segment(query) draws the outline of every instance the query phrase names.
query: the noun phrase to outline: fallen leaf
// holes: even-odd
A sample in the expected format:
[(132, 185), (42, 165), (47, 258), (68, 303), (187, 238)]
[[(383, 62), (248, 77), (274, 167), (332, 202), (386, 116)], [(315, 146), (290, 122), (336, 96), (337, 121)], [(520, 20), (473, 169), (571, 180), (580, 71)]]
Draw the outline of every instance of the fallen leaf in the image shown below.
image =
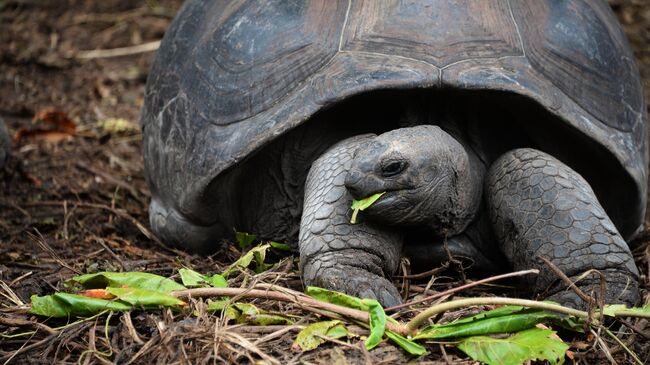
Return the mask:
[(110, 287), (105, 290), (122, 301), (130, 304), (133, 306), (156, 307), (160, 306), (175, 307), (185, 306), (188, 304), (181, 300), (165, 293), (159, 291), (128, 287), (130, 288), (122, 288)]
[(343, 322), (336, 320), (324, 321), (311, 324), (303, 329), (297, 336), (291, 348), (292, 351), (297, 352), (313, 350), (326, 341), (326, 338), (339, 338), (348, 335), (348, 331)]
[(418, 356), (423, 355), (427, 353), (426, 348), (396, 333), (389, 331), (384, 332), (388, 338), (403, 349), (413, 355)]
[(109, 118), (98, 122), (99, 127), (106, 133), (119, 133), (137, 131), (139, 130), (139, 126), (137, 124), (123, 118)]
[(71, 120), (67, 116), (64, 112), (54, 109), (45, 109), (35, 114), (33, 118), (32, 123), (33, 124), (40, 122), (54, 126), (57, 130), (71, 134), (74, 134), (76, 131), (76, 124)]
[(94, 298), (74, 294), (64, 293), (56, 293), (54, 294), (40, 297), (36, 295), (31, 296), (31, 307), (29, 313), (49, 317), (87, 316), (96, 314), (106, 310), (119, 311), (127, 311), (133, 309), (130, 304), (117, 300), (110, 300)]
[(106, 289), (90, 289), (78, 293), (78, 296), (79, 295), (91, 298), (106, 299), (111, 299), (115, 297), (115, 296), (110, 293), (107, 292)]
[(565, 353), (569, 346), (563, 342), (552, 338), (554, 332), (547, 329), (534, 328), (519, 332), (507, 338), (496, 338), (485, 336), (475, 336), (466, 338), (459, 343), (458, 348), (475, 360), (488, 364), (511, 365), (516, 365), (521, 364), (528, 360), (547, 360), (552, 364), (563, 364)]
[(144, 289), (162, 292), (170, 292), (176, 290), (184, 290), (188, 288), (170, 279), (158, 275), (141, 272), (100, 272), (98, 273), (76, 276), (70, 279), (65, 282), (66, 287), (70, 287), (72, 284), (77, 283), (88, 289), (104, 288), (109, 287), (124, 287)]
[(75, 135), (76, 131), (76, 125), (64, 112), (54, 109), (46, 109), (36, 113), (32, 121), (32, 127), (28, 128), (22, 128), (16, 131), (13, 138), (15, 144), (26, 138), (41, 140), (52, 143), (67, 139)]

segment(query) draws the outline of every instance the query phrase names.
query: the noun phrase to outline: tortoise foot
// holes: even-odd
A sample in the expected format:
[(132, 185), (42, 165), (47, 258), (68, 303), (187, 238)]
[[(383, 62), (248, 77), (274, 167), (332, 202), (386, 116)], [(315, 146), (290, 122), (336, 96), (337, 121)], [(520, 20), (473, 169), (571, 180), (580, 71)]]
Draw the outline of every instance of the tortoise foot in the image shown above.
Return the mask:
[[(602, 292), (600, 275), (594, 273), (579, 281), (579, 275), (569, 278), (584, 294), (596, 300), (596, 306), (600, 302), (600, 298), (604, 295), (604, 303), (609, 304), (624, 304), (630, 306), (634, 306), (639, 302), (640, 298), (637, 279), (628, 273), (616, 270), (605, 270), (601, 271), (605, 278), (604, 293)], [(579, 296), (575, 291), (570, 288), (563, 282), (560, 282), (548, 292), (554, 293), (545, 298), (557, 302), (563, 305), (577, 309), (586, 310), (589, 304)]]
[[(628, 246), (600, 204), (589, 184), (576, 172), (548, 154), (532, 149), (518, 149), (507, 153), (494, 163), (489, 172), (487, 188), (491, 220), (503, 252), (517, 270), (537, 267), (541, 272), (529, 284), (535, 293), (552, 292), (551, 298), (572, 306), (582, 306), (573, 292), (561, 291), (567, 285), (559, 282), (559, 278), (552, 268), (540, 258), (544, 258), (570, 278), (576, 279), (583, 273), (592, 269), (598, 270), (604, 274), (606, 285), (605, 302), (634, 303), (638, 298), (638, 270)], [(593, 289), (598, 293), (599, 279), (582, 279), (577, 284), (589, 291)]]
[(319, 257), (313, 262), (303, 268), (303, 274), (306, 285), (315, 286), (346, 293), (361, 298), (377, 299), (385, 307), (397, 305), (402, 302), (399, 292), (391, 282), (382, 276), (373, 273), (358, 265), (365, 260), (373, 261), (369, 255), (359, 252), (338, 252)]

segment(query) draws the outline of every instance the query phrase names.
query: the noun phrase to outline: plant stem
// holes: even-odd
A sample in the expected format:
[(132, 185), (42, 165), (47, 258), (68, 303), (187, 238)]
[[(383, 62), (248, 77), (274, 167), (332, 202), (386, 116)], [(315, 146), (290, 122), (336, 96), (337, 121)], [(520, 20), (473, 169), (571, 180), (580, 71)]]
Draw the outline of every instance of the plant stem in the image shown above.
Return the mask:
[[(178, 298), (184, 298), (191, 297), (195, 298), (202, 297), (217, 297), (221, 296), (249, 298), (257, 298), (268, 299), (296, 303), (307, 310), (311, 307), (331, 312), (355, 319), (365, 323), (369, 323), (369, 314), (366, 312), (338, 305), (317, 300), (305, 295), (293, 295), (275, 291), (239, 288), (197, 288), (170, 292), (171, 295)], [(403, 325), (387, 322), (386, 328), (401, 335), (407, 335), (406, 329)], [(326, 314), (319, 310), (317, 314)]]
[(431, 300), (467, 289), (476, 286), (486, 283), (506, 278), (531, 274), (538, 274), (540, 270), (534, 269), (529, 269), (520, 271), (497, 275), (483, 279), (463, 285), (441, 292), (432, 295), (424, 298), (412, 301), (395, 306), (391, 307), (385, 309), (386, 312), (389, 312), (416, 304)]
[(586, 312), (550, 303), (531, 300), (499, 297), (481, 297), (477, 298), (468, 298), (451, 301), (432, 306), (415, 317), (405, 326), (409, 334), (414, 334), (421, 324), (431, 317), (443, 312), (454, 309), (478, 305), (502, 304), (503, 305), (514, 305), (540, 309), (571, 315), (584, 319), (588, 318), (589, 314)]

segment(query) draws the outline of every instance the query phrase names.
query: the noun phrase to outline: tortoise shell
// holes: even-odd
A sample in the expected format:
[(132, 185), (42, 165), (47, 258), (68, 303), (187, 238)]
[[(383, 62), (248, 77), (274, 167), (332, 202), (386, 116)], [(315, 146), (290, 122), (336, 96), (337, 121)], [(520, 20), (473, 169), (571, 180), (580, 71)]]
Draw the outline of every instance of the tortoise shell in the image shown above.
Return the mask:
[(603, 204), (625, 238), (629, 238), (641, 225), (645, 211), (648, 161), (646, 108), (640, 78), (629, 45), (606, 2), (582, 0), (570, 1), (533, 0), (387, 1), (207, 1), (193, 0), (186, 2), (165, 35), (149, 75), (141, 121), (143, 127), (145, 170), (154, 197), (202, 224), (210, 225), (209, 219), (195, 216), (218, 208), (206, 190), (214, 179), (281, 135), (308, 121), (314, 114), (354, 96), (377, 90), (399, 89), (488, 90), (518, 94), (534, 102), (602, 150), (614, 161), (602, 174), (611, 176), (610, 186), (594, 187), (598, 195), (610, 195)]

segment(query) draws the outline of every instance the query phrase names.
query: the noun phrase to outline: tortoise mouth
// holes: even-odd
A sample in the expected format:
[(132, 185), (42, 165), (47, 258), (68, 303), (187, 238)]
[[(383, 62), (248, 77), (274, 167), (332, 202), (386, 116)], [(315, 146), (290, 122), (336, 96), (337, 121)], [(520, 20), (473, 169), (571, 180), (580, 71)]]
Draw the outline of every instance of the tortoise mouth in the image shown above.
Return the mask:
[[(414, 189), (408, 188), (400, 188), (402, 189), (384, 190), (385, 193), (364, 211), (371, 214), (376, 213), (380, 213), (388, 209), (392, 209), (396, 207), (402, 203), (408, 200), (404, 199), (404, 195), (409, 193)], [(368, 195), (371, 196), (376, 193)]]

